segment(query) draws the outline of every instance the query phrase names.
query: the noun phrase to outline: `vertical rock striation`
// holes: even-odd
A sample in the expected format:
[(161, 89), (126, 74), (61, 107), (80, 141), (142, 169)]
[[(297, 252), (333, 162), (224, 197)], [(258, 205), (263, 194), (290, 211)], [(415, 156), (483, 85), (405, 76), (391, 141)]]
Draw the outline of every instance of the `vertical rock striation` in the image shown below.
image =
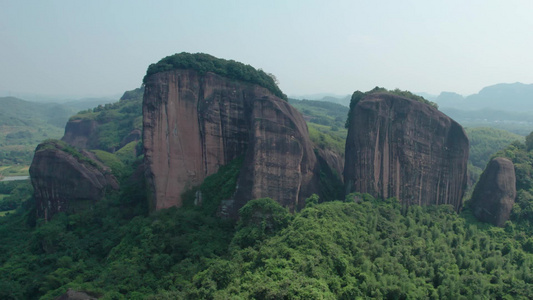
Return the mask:
[(516, 179), (514, 165), (508, 158), (498, 157), (491, 160), (482, 174), (476, 186), (472, 195), (471, 202), (472, 209), (475, 216), (482, 221), (491, 223), (497, 226), (503, 227), (505, 223), (509, 218), (516, 196)]
[(195, 70), (178, 69), (149, 75), (145, 80), (145, 90), (143, 106), (143, 137), (145, 153), (146, 177), (152, 189), (153, 202), (155, 209), (182, 205), (181, 194), (188, 189), (201, 183), (205, 177), (217, 172), (218, 168), (241, 156), (245, 158), (240, 174), (233, 206), (230, 210), (232, 214), (249, 200), (262, 197), (270, 197), (292, 209), (303, 205), (303, 199), (315, 191), (317, 180), (315, 174), (317, 163), (308, 134), (306, 124), (301, 115), (285, 101), (275, 96), (267, 89), (257, 85), (227, 78), (208, 72), (202, 75)]
[(364, 96), (351, 110), (345, 154), (345, 164), (344, 175), (347, 192), (360, 192), (383, 198), (396, 197), (403, 203), (424, 205), (437, 204), (452, 204), (458, 212), (461, 208), (467, 177), (466, 169), (468, 156), (469, 142), (462, 127), (432, 106), (406, 98), (386, 93), (375, 93)]
[(50, 141), (40, 144), (37, 148), (29, 171), (34, 191), (34, 196), (36, 203), (38, 216), (48, 220), (54, 215), (60, 212), (70, 212), (87, 207), (102, 199), (107, 191), (119, 189), (116, 178), (110, 174), (110, 169), (80, 153), (57, 141)]
[(94, 120), (88, 119), (79, 119), (75, 120), (69, 120), (66, 125), (64, 135), (61, 140), (77, 148), (84, 149), (91, 148), (95, 143), (96, 136), (97, 132), (98, 123)]

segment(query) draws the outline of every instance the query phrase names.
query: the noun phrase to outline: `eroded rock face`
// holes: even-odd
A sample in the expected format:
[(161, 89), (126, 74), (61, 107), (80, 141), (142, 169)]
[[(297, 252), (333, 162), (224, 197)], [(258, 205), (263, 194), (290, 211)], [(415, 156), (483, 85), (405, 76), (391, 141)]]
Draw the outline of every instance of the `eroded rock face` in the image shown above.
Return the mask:
[(69, 120), (66, 125), (64, 135), (61, 140), (66, 142), (71, 145), (77, 148), (84, 149), (91, 148), (94, 143), (94, 139), (96, 138), (96, 130), (99, 124), (94, 120), (80, 120)]
[(345, 153), (346, 159), (344, 178), (348, 194), (354, 191), (371, 194), (376, 197), (386, 198), (395, 197), (404, 203), (424, 205), (439, 204), (452, 204), (458, 212), (462, 206), (462, 198), (466, 185), (469, 142), (463, 128), (457, 123), (432, 106), (405, 98), (385, 93), (374, 93), (366, 96), (357, 103), (352, 112)]
[(491, 223), (497, 226), (503, 227), (505, 223), (509, 218), (516, 196), (516, 179), (514, 165), (508, 158), (498, 157), (491, 160), (482, 174), (476, 186), (472, 195), (471, 203), (474, 215), (482, 221)]
[(186, 190), (201, 183), (205, 177), (216, 172), (220, 166), (228, 163), (239, 156), (245, 157), (238, 183), (238, 187), (231, 210), (232, 214), (248, 201), (255, 198), (270, 197), (291, 208), (302, 206), (305, 198), (314, 192), (316, 160), (308, 137), (307, 126), (301, 115), (285, 101), (274, 96), (266, 89), (256, 85), (228, 79), (212, 73), (201, 75), (193, 70), (174, 70), (151, 75), (146, 81), (143, 108), (144, 140), (146, 176), (153, 190), (153, 202), (156, 209), (182, 205), (181, 194)]
[(48, 142), (39, 145), (36, 150), (31, 166), (29, 170), (32, 184), (34, 189), (34, 196), (36, 203), (38, 216), (48, 220), (57, 213), (67, 211), (72, 212), (89, 206), (102, 199), (106, 192), (113, 189), (118, 189), (118, 184), (116, 178), (111, 174), (109, 169), (93, 160), (89, 163), (89, 157), (85, 160), (74, 157), (72, 154), (65, 152), (61, 144), (53, 142)]

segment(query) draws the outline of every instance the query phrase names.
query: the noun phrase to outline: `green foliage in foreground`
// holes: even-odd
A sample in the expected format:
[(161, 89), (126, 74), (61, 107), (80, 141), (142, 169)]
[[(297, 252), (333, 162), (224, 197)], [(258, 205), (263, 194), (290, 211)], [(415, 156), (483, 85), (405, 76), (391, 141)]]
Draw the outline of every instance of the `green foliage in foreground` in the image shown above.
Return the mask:
[(165, 57), (158, 62), (149, 66), (143, 81), (145, 83), (149, 76), (156, 73), (168, 71), (175, 69), (192, 69), (197, 71), (201, 74), (212, 72), (229, 78), (257, 84), (266, 88), (279, 98), (287, 100), (287, 96), (279, 89), (272, 75), (267, 74), (261, 69), (257, 70), (251, 66), (232, 60), (228, 60), (217, 58), (208, 54), (200, 53), (191, 54), (183, 52)]
[(474, 222), (470, 215), (458, 216), (450, 206), (403, 207), (394, 200), (375, 200), (370, 195), (355, 195), (347, 197), (358, 202), (329, 202), (318, 204), (316, 199), (310, 199), (305, 209), (292, 215), (269, 198), (251, 201), (241, 209), (241, 221), (237, 224), (219, 219), (200, 210), (187, 208), (163, 210), (148, 216), (139, 209), (135, 218), (129, 215), (141, 202), (125, 205), (121, 197), (113, 197), (101, 202), (92, 210), (70, 215), (60, 214), (51, 221), (33, 228), (30, 224), (32, 214), (21, 209), (15, 214), (0, 218), (0, 285), (0, 299), (51, 299), (71, 288), (88, 291), (109, 299), (353, 299), (361, 298), (426, 299), (528, 298), (533, 292), (533, 241), (510, 223), (504, 229)]

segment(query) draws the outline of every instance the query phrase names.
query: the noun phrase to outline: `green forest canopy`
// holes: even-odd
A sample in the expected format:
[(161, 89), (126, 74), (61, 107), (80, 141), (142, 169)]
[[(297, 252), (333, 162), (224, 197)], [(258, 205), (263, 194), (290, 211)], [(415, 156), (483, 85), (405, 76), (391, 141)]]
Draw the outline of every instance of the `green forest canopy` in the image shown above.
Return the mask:
[(197, 71), (201, 74), (212, 72), (219, 75), (233, 79), (240, 80), (259, 85), (268, 89), (275, 95), (282, 99), (287, 100), (287, 96), (280, 90), (275, 81), (273, 75), (267, 73), (260, 69), (258, 70), (251, 66), (232, 60), (228, 60), (217, 58), (208, 54), (202, 53), (191, 54), (191, 53), (182, 52), (163, 58), (158, 62), (149, 66), (143, 81), (145, 84), (148, 77), (156, 73), (169, 71), (176, 69), (192, 69)]

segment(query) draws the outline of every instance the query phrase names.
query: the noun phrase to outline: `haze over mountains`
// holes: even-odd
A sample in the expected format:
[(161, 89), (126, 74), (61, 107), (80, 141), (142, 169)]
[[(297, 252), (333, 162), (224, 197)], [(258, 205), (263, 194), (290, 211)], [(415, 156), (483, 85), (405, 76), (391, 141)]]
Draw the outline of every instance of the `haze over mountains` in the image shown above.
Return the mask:
[[(489, 127), (507, 130), (511, 132), (525, 136), (533, 130), (533, 84), (517, 83), (500, 83), (485, 87), (479, 93), (466, 96), (453, 92), (445, 91), (437, 95), (421, 92), (415, 93), (427, 99), (437, 103), (440, 110), (458, 122), (465, 127)], [(345, 106), (349, 106), (350, 100), (350, 95), (344, 96), (336, 96), (332, 94), (314, 94), (302, 96), (293, 96), (290, 98), (327, 101), (337, 103)]]

